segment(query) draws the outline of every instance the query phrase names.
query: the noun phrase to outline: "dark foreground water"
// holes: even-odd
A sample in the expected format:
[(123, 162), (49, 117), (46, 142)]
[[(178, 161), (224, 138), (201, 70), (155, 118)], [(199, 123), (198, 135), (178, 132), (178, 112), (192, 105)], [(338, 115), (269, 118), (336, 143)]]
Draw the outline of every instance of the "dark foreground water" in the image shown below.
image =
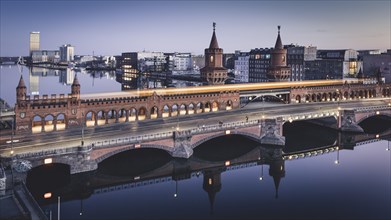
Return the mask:
[[(29, 172), (27, 184), (32, 193), (48, 216), (52, 215), (53, 219), (57, 219), (58, 195), (61, 199), (61, 219), (369, 219), (391, 219), (390, 165), (391, 158), (389, 142), (391, 131), (382, 129), (374, 132), (373, 127), (380, 122), (375, 119), (372, 123), (372, 130), (365, 129), (370, 134), (354, 135), (342, 134), (305, 123), (296, 123), (285, 125), (284, 130), (287, 141), (286, 146), (281, 149), (264, 146), (240, 136), (227, 136), (211, 140), (196, 148), (193, 156), (189, 159), (173, 159), (163, 151), (151, 149), (142, 149), (124, 152), (103, 161), (96, 172), (73, 175), (68, 174), (69, 170), (67, 166), (55, 165), (37, 168)], [(45, 200), (44, 195), (51, 192), (51, 198)]]

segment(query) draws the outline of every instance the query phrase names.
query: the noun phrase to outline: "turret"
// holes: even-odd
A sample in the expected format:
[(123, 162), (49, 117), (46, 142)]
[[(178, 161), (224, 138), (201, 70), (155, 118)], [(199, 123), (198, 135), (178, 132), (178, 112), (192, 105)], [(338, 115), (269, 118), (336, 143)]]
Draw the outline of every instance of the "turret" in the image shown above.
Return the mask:
[(80, 97), (80, 85), (76, 74), (75, 77), (71, 87), (71, 91), (72, 97), (76, 97), (78, 100)]
[(287, 50), (283, 48), (283, 46), (280, 34), (280, 26), (278, 26), (278, 34), (276, 42), (274, 47), (271, 52), (271, 62), (269, 70), (267, 74), (267, 78), (268, 77), (270, 81), (287, 81), (290, 79), (291, 73), (291, 69), (285, 64), (287, 63), (286, 58), (287, 54)]
[(223, 49), (219, 47), (215, 31), (216, 23), (213, 23), (213, 32), (211, 40), (209, 47), (205, 49), (205, 67), (203, 67), (200, 71), (202, 80), (206, 82), (210, 85), (223, 84), (227, 78), (227, 69), (223, 67)]
[(27, 92), (26, 94), (27, 89), (25, 85), (25, 83), (23, 79), (23, 76), (21, 76), (19, 82), (18, 86), (16, 87), (16, 91), (17, 101), (24, 100), (26, 96)]

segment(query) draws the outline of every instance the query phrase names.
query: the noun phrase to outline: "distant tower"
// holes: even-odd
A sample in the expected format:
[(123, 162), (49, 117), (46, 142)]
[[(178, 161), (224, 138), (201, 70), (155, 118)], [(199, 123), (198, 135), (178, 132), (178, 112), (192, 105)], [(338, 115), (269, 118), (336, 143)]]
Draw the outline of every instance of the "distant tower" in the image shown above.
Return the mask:
[(20, 79), (18, 86), (16, 87), (17, 101), (24, 100), (26, 96), (27, 87), (26, 89), (25, 83), (23, 79), (23, 76), (21, 76)]
[(74, 80), (71, 87), (71, 91), (72, 97), (76, 97), (78, 100), (80, 97), (80, 85), (78, 80), (77, 75), (75, 75)]
[(29, 54), (31, 57), (32, 51), (39, 50), (40, 50), (40, 32), (30, 32), (30, 41)]
[(215, 32), (216, 23), (213, 23), (213, 33), (210, 44), (209, 48), (205, 48), (205, 67), (204, 67), (200, 70), (201, 74), (201, 77), (203, 81), (208, 82), (209, 85), (213, 85), (224, 84), (224, 83), (227, 78), (227, 69), (223, 67), (223, 61), (222, 63), (223, 53), (223, 49), (219, 48), (216, 35)]
[(271, 53), (271, 64), (267, 74), (267, 78), (271, 81), (277, 82), (280, 81), (287, 81), (290, 79), (291, 73), (291, 69), (286, 64), (286, 60), (287, 50), (283, 48), (283, 46), (280, 35), (280, 26), (278, 26), (278, 34), (275, 46)]

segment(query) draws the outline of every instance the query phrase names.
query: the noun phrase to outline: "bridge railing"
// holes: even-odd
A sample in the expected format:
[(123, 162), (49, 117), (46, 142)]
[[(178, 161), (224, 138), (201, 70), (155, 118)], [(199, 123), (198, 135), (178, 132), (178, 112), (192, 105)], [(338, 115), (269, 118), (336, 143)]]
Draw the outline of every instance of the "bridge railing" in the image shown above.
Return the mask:
[(356, 109), (355, 111), (358, 112), (375, 111), (376, 110), (387, 110), (391, 109), (391, 105), (383, 105), (381, 106), (377, 106), (361, 107)]
[[(120, 138), (105, 140), (92, 142), (90, 146), (96, 149), (103, 148), (111, 147), (120, 144), (139, 144), (146, 141), (152, 141), (164, 139), (168, 138), (172, 138), (174, 131), (168, 131), (170, 132), (155, 133), (151, 134), (147, 134), (135, 136), (122, 137)], [(232, 122), (224, 123), (217, 125), (209, 125), (196, 128), (192, 129), (189, 129), (192, 135), (211, 132), (214, 131), (221, 131), (229, 129), (233, 129), (237, 128), (246, 127), (259, 124), (259, 120), (250, 120), (252, 121), (241, 122), (243, 121), (237, 122)]]

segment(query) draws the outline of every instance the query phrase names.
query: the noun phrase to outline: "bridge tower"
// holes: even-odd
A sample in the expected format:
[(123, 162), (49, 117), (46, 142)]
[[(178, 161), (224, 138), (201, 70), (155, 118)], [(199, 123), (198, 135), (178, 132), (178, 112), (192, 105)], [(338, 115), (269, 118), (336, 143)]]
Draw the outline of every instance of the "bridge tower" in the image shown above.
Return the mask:
[(283, 48), (283, 46), (280, 35), (280, 26), (278, 26), (278, 34), (275, 46), (271, 53), (271, 64), (267, 74), (269, 81), (279, 82), (277, 81), (289, 81), (291, 75), (291, 71), (290, 67), (287, 66), (286, 63), (287, 50)]
[(77, 77), (77, 73), (74, 78), (74, 80), (71, 86), (71, 91), (72, 97), (79, 99), (80, 97), (80, 84)]
[(23, 79), (23, 76), (21, 76), (20, 79), (18, 86), (16, 88), (17, 101), (24, 100), (26, 96), (26, 91), (27, 89), (25, 83)]
[(210, 85), (215, 85), (224, 84), (224, 83), (227, 78), (227, 69), (223, 67), (223, 61), (222, 63), (223, 53), (223, 49), (219, 47), (215, 31), (216, 23), (213, 23), (213, 33), (210, 44), (209, 48), (205, 48), (205, 67), (203, 67), (200, 71), (202, 80), (206, 82)]

